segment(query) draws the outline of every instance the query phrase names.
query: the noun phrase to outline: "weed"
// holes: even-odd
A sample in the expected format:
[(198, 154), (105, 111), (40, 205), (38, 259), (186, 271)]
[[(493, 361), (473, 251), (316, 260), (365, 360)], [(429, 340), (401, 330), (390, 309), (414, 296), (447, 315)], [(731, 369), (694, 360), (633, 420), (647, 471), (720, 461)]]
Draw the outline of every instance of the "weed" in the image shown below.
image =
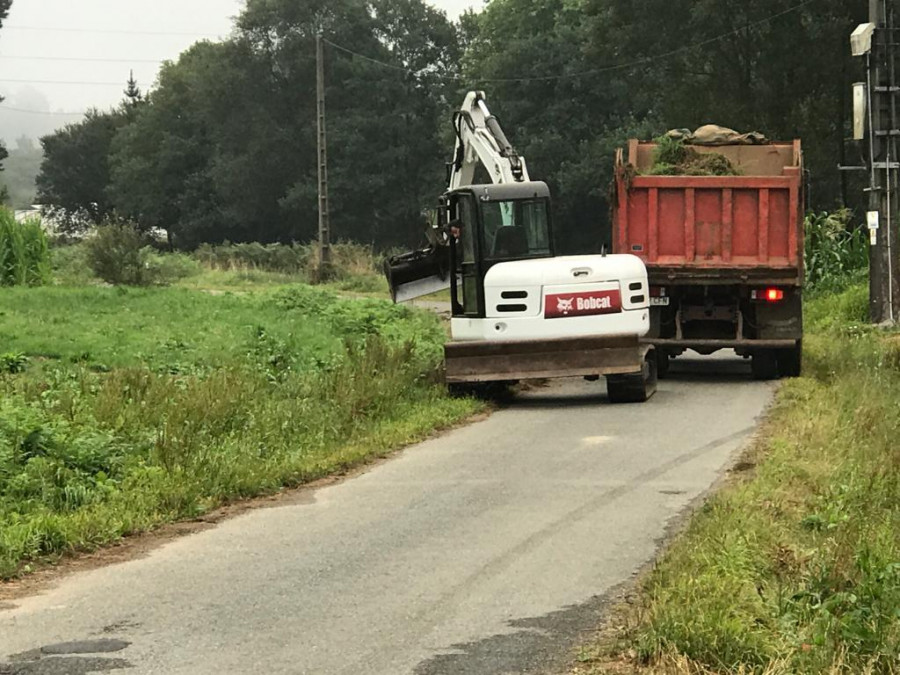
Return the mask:
[(0, 373), (15, 374), (24, 372), (27, 367), (29, 360), (25, 354), (18, 352), (7, 352), (0, 355)]

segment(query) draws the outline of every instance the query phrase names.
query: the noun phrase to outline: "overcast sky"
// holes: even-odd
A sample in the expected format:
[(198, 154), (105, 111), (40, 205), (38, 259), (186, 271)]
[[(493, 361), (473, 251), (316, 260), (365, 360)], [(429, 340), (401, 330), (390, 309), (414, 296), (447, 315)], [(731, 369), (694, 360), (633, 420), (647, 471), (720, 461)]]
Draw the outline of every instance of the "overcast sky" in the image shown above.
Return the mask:
[[(10, 142), (22, 134), (37, 137), (64, 123), (78, 119), (82, 111), (89, 107), (107, 108), (121, 100), (124, 83), (131, 69), (144, 89), (154, 82), (160, 61), (176, 58), (188, 46), (201, 39), (215, 39), (227, 36), (245, 0), (58, 0), (14, 0), (9, 17), (0, 31), (0, 95), (7, 98), (0, 106), (0, 137)], [(453, 19), (470, 6), (481, 6), (481, 0), (429, 0)]]

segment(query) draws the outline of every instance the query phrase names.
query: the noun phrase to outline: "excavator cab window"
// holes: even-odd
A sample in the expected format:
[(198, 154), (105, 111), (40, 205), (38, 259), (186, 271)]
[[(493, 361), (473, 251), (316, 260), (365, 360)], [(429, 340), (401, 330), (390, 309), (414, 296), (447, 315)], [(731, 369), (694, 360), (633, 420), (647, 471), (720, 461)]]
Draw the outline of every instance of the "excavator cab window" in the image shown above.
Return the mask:
[(548, 210), (548, 205), (546, 199), (481, 202), (483, 245), (486, 260), (495, 261), (524, 259), (551, 255)]

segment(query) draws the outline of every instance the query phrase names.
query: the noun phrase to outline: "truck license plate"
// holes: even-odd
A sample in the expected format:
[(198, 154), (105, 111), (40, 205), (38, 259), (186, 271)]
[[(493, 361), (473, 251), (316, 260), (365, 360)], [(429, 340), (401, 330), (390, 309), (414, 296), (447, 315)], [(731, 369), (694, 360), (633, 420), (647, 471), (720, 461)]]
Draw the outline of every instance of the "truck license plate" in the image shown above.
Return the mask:
[(550, 294), (545, 297), (545, 318), (550, 319), (618, 313), (621, 309), (621, 296), (619, 290), (599, 290), (589, 292)]
[(669, 306), (670, 302), (670, 297), (650, 297), (650, 306)]

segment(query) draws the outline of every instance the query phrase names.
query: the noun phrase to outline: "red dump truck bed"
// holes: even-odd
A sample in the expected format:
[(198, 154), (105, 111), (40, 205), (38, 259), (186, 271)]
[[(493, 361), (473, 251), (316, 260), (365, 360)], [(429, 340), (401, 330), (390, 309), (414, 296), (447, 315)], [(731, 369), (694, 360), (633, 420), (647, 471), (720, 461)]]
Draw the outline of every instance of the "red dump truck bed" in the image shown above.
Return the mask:
[(652, 168), (655, 144), (631, 140), (626, 155), (620, 150), (617, 156), (613, 233), (615, 250), (640, 256), (648, 266), (651, 283), (676, 279), (684, 283), (728, 283), (754, 280), (779, 284), (801, 284), (803, 272), (803, 198), (801, 142), (710, 147), (692, 146), (698, 153), (715, 152), (725, 155), (742, 175), (735, 176), (663, 176), (641, 175)]
[(617, 152), (615, 198), (613, 208), (613, 245), (616, 252), (637, 254), (647, 265), (651, 290), (651, 329), (645, 340), (656, 346), (661, 376), (665, 374), (669, 360), (690, 349), (706, 355), (720, 349), (734, 349), (739, 355), (751, 357), (754, 376), (765, 379), (799, 374), (801, 368), (804, 198), (801, 142), (756, 145), (690, 146), (698, 153), (718, 152), (729, 159), (739, 176), (665, 176), (647, 175), (653, 167), (655, 144), (631, 140), (626, 152)]

